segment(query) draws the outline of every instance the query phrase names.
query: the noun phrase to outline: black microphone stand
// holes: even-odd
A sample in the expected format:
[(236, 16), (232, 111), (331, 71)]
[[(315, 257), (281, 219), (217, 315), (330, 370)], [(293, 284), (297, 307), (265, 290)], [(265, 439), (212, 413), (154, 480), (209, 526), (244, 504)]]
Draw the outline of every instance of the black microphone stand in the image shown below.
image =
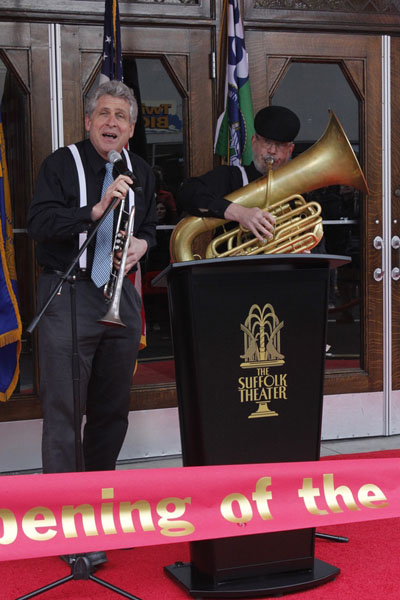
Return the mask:
[(340, 543), (346, 543), (350, 540), (349, 539), (348, 537), (334, 535), (332, 534), (321, 533), (316, 531), (315, 533), (315, 537), (320, 539), (324, 539), (328, 541)]
[(349, 541), (348, 537), (332, 535), (333, 534), (328, 534), (317, 532), (316, 531), (315, 536), (316, 537), (322, 539), (327, 539), (325, 540), (341, 543), (346, 543)]
[[(26, 329), (27, 333), (32, 333), (50, 304), (66, 281), (70, 284), (72, 343), (72, 373), (74, 416), (75, 450), (76, 472), (84, 471), (81, 432), (80, 374), (76, 309), (76, 277), (72, 273), (81, 256), (92, 240), (98, 229), (108, 215), (115, 207), (119, 199), (115, 197), (102, 216), (93, 228), (68, 268), (60, 277), (59, 281), (50, 294), (43, 307)], [(78, 555), (71, 565), (71, 574), (16, 599), (17, 600), (27, 600), (72, 580), (91, 580), (130, 600), (139, 600), (141, 599), (93, 575), (96, 567), (92, 562), (89, 554)]]

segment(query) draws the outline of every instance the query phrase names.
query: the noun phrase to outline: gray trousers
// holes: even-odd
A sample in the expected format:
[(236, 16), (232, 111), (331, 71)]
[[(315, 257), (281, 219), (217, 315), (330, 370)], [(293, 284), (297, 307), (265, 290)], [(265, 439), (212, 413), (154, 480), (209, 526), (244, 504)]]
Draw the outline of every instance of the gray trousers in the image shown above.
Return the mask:
[[(121, 319), (127, 328), (102, 325), (98, 321), (107, 311), (102, 288), (98, 289), (90, 280), (76, 281), (76, 303), (80, 380), (81, 419), (86, 410), (86, 420), (82, 442), (85, 470), (113, 470), (126, 433), (128, 422), (130, 387), (141, 334), (141, 299), (131, 282), (125, 277), (120, 306)], [(44, 473), (76, 471), (72, 358), (72, 337), (70, 283), (64, 283), (61, 294), (55, 297), (46, 311), (39, 324), (40, 394), (43, 416), (42, 459)], [(41, 273), (38, 284), (38, 308), (42, 307), (59, 279), (55, 274)]]

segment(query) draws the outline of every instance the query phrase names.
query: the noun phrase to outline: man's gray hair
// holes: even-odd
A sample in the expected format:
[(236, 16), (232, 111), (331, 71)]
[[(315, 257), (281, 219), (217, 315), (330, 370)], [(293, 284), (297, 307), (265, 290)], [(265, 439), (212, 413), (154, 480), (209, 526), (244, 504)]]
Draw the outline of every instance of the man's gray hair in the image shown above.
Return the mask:
[(107, 95), (114, 97), (121, 98), (127, 101), (129, 105), (129, 115), (131, 124), (136, 123), (138, 111), (138, 107), (136, 99), (133, 92), (130, 88), (120, 81), (114, 80), (110, 80), (100, 85), (91, 93), (86, 102), (86, 114), (91, 118), (100, 97)]

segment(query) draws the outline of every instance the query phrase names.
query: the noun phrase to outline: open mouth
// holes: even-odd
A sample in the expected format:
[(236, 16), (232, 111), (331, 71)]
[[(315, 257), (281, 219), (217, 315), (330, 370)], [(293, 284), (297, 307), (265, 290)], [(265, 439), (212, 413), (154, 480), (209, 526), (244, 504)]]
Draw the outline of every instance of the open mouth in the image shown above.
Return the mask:
[(112, 133), (102, 133), (103, 137), (108, 138), (113, 140), (117, 139), (117, 135)]

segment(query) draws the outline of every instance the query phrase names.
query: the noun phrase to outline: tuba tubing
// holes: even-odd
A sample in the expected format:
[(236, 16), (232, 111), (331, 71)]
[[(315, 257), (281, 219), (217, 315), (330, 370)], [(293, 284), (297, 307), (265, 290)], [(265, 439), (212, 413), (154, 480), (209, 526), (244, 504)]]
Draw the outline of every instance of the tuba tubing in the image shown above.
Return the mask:
[[(310, 241), (313, 247), (319, 242), (322, 236), (321, 216), (321, 206), (315, 202), (306, 202), (301, 195), (293, 195), (282, 202), (278, 202), (268, 208), (275, 215), (276, 232), (274, 238), (268, 242), (268, 253), (293, 252), (291, 243), (294, 236), (302, 238), (292, 247), (297, 249), (308, 250)], [(231, 246), (232, 240), (238, 237), (243, 230), (239, 226), (225, 232), (210, 242), (206, 250), (205, 258), (223, 258), (229, 256), (246, 254), (251, 255), (265, 253), (265, 246), (254, 237), (242, 243), (235, 248)], [(224, 252), (219, 252), (217, 248), (218, 244), (229, 242), (229, 248)], [(290, 208), (289, 202), (296, 199), (298, 204), (295, 208)], [(282, 208), (286, 210), (282, 214)], [(291, 217), (288, 222), (288, 215)], [(309, 240), (308, 244), (305, 240)]]
[[(354, 152), (340, 123), (333, 111), (329, 110), (330, 118), (325, 132), (317, 142), (304, 152), (273, 172), (273, 176), (265, 175), (226, 196), (228, 200), (249, 208), (258, 207), (263, 210), (267, 210), (275, 204), (294, 195), (305, 193), (320, 188), (338, 184), (347, 185), (358, 189), (362, 192), (368, 193), (368, 187), (364, 176)], [(225, 224), (230, 222), (220, 218), (191, 216), (183, 219), (176, 226), (171, 236), (170, 245), (171, 262), (180, 262), (194, 260), (192, 246), (195, 239), (201, 235)]]

